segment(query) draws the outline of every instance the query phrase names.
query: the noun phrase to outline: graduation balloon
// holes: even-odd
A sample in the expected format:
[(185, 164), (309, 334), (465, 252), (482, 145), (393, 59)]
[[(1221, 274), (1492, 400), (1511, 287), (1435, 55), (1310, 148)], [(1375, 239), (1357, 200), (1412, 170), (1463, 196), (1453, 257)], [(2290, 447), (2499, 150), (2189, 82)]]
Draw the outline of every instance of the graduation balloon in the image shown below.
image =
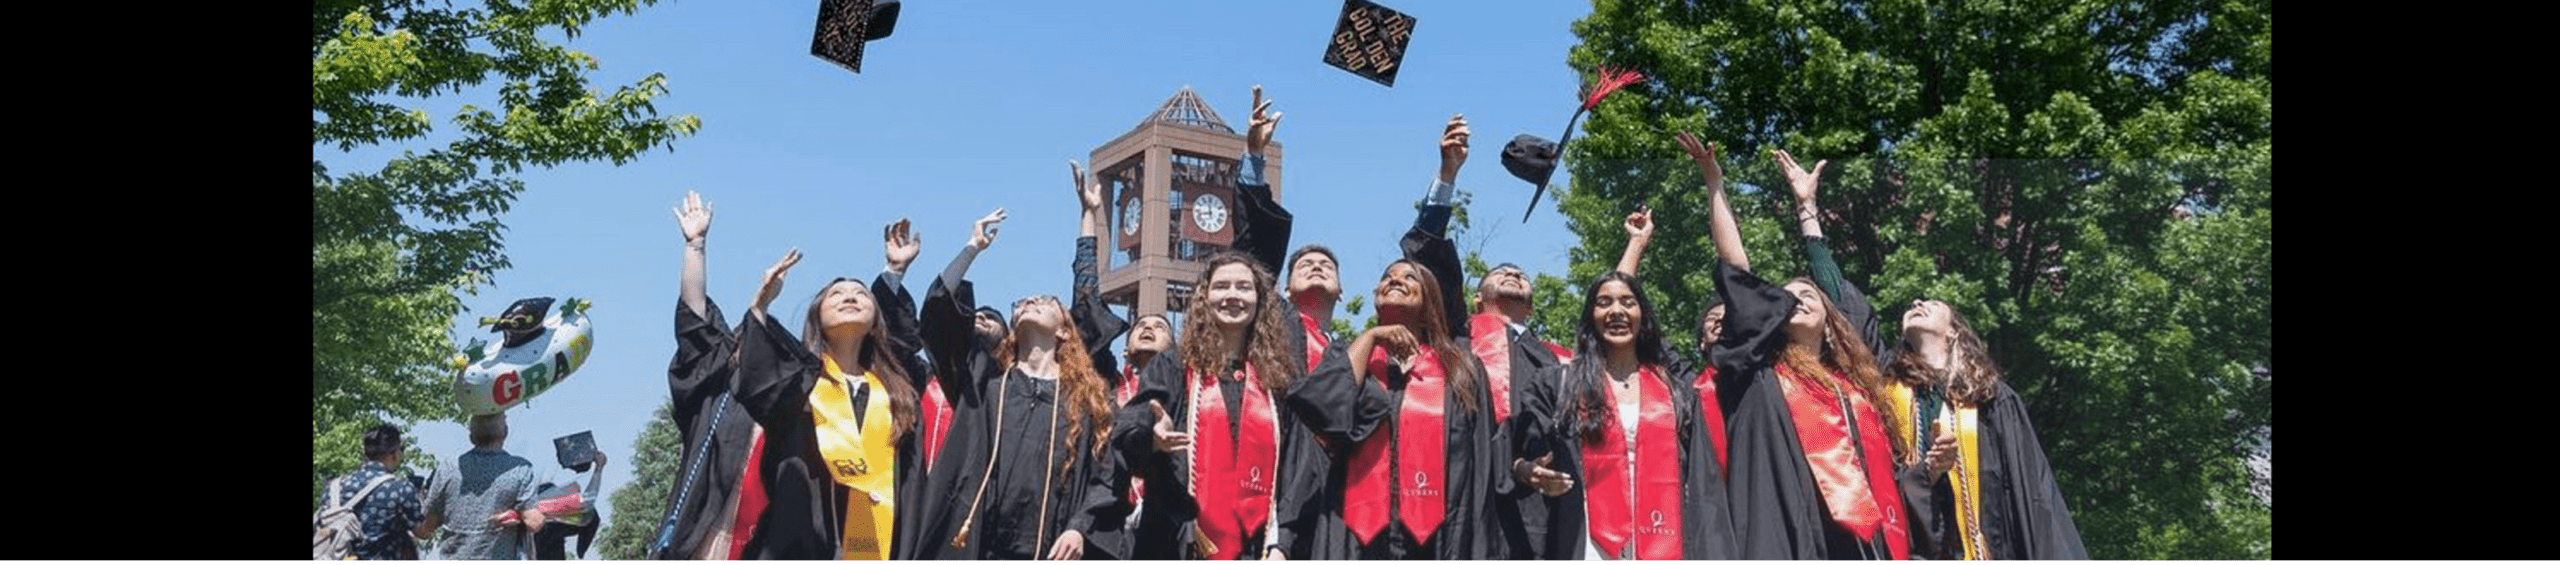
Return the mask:
[(548, 296), (519, 300), (500, 316), (482, 319), (480, 324), (506, 336), (496, 344), (475, 339), (450, 361), (457, 371), (453, 384), (456, 403), (466, 414), (485, 415), (498, 413), (547, 391), (569, 377), (587, 358), (592, 346), (592, 323), (584, 311), (591, 305), (583, 299), (569, 298), (551, 317), (540, 318), (552, 301)]

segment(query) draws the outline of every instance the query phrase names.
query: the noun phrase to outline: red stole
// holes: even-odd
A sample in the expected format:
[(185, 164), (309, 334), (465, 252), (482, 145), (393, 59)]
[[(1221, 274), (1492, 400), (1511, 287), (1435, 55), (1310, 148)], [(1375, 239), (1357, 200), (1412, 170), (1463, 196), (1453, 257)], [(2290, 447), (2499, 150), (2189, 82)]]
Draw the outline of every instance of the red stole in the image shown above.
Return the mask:
[(1574, 356), (1572, 351), (1559, 345), (1552, 343), (1547, 343), (1542, 340), (1541, 341), (1556, 357), (1560, 363), (1568, 363), (1572, 360)]
[(761, 426), (755, 426), (751, 435), (752, 439), (751, 450), (746, 460), (737, 495), (736, 510), (732, 523), (727, 560), (743, 560), (747, 543), (760, 519), (767, 502), (766, 494), (761, 477), (761, 455), (765, 444)]
[(924, 421), (923, 454), (927, 470), (935, 462), (947, 436), (953, 416), (953, 411), (938, 379), (929, 379), (920, 403)]
[(1218, 548), (1210, 559), (1225, 560), (1237, 558), (1245, 547), (1244, 536), (1263, 527), (1270, 516), (1272, 495), (1279, 476), (1276, 413), (1272, 400), (1254, 377), (1249, 365), (1243, 376), (1242, 418), (1231, 438), (1228, 425), (1230, 418), (1221, 388), (1213, 376), (1195, 374), (1192, 475), (1196, 486), (1199, 528)]
[(1305, 339), (1307, 363), (1305, 367), (1311, 370), (1320, 364), (1325, 349), (1329, 346), (1330, 336), (1317, 321), (1313, 316), (1300, 312), (1298, 316), (1306, 335)]
[[(1416, 354), (1407, 373), (1393, 439), (1374, 434), (1358, 445), (1351, 461), (1343, 508), (1345, 522), (1363, 546), (1371, 543), (1390, 521), (1390, 496), (1397, 502), (1393, 518), (1403, 523), (1419, 545), (1427, 543), (1446, 517), (1446, 372), (1433, 351), (1425, 348)], [(1376, 348), (1369, 357), (1369, 373), (1384, 382), (1390, 362), (1386, 348)], [(1389, 460), (1389, 442), (1393, 441), (1393, 460)]]
[(1860, 432), (1859, 437), (1865, 460), (1865, 470), (1875, 500), (1892, 502), (1882, 505), (1885, 513), (1884, 535), (1893, 560), (1909, 559), (1908, 521), (1905, 517), (1890, 455), (1892, 437), (1886, 430), (1880, 412), (1855, 385), (1851, 383), (1848, 387)]
[(1500, 315), (1489, 313), (1478, 313), (1469, 318), (1472, 353), (1479, 359), (1485, 368), (1493, 405), (1493, 412), (1497, 425), (1506, 422), (1510, 414), (1509, 388), (1512, 375), (1510, 368), (1510, 342), (1507, 323)]
[[(1850, 416), (1845, 411), (1838, 391), (1826, 386), (1806, 386), (1785, 364), (1777, 364), (1779, 379), (1800, 444), (1823, 497), (1831, 519), (1861, 540), (1874, 540), (1885, 523), (1885, 511), (1875, 494), (1884, 488), (1870, 485), (1870, 474), (1859, 454), (1859, 447), (1850, 442)], [(1880, 426), (1875, 433), (1865, 433), (1861, 439), (1883, 439)], [(1891, 483), (1889, 476), (1883, 482)]]
[(1701, 413), (1708, 426), (1715, 456), (1719, 466), (1719, 477), (1729, 476), (1729, 464), (1726, 459), (1727, 441), (1726, 427), (1716, 387), (1715, 378), (1718, 370), (1710, 364), (1698, 374), (1693, 384), (1699, 394)]
[(1590, 536), (1594, 545), (1610, 556), (1623, 555), (1626, 544), (1633, 542), (1637, 559), (1682, 559), (1682, 478), (1677, 419), (1667, 389), (1653, 367), (1646, 366), (1635, 377), (1641, 390), (1636, 435), (1634, 477), (1628, 476), (1630, 451), (1623, 428), (1617, 415), (1614, 388), (1605, 383), (1594, 383), (1609, 393), (1608, 411), (1582, 415), (1603, 420), (1603, 439), (1598, 443), (1581, 442)]

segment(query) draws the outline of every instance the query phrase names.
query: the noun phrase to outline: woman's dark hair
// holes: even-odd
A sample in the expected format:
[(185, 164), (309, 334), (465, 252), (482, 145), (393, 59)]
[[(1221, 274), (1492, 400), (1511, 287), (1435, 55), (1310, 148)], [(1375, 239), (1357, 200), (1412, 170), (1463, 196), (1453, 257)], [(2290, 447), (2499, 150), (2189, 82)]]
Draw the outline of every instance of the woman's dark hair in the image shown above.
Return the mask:
[[(1989, 355), (1983, 342), (1964, 317), (1952, 308), (1948, 308), (1951, 330), (1946, 338), (1950, 342), (1952, 356), (1948, 360), (1943, 382), (1950, 399), (1966, 405), (1979, 406), (1990, 401), (1998, 389), (2004, 374)], [(1939, 386), (1942, 381), (1920, 356), (1918, 343), (1906, 338), (1899, 341), (1897, 358), (1885, 370), (1886, 377), (1916, 388)], [(1918, 454), (1897, 454), (1916, 461)], [(1918, 426), (1918, 421), (1905, 425)], [(1900, 442), (1896, 442), (1897, 451), (1901, 448)]]
[[(1565, 385), (1576, 417), (1573, 431), (1585, 444), (1597, 444), (1604, 440), (1607, 418), (1615, 418), (1615, 404), (1609, 401), (1602, 379), (1606, 344), (1600, 334), (1600, 326), (1592, 320), (1597, 310), (1596, 301), (1602, 287), (1612, 281), (1624, 284), (1636, 299), (1640, 315), (1635, 341), (1632, 346), (1640, 366), (1659, 368), (1662, 362), (1662, 335), (1656, 320), (1658, 311), (1653, 307), (1642, 286), (1635, 278), (1614, 270), (1597, 277), (1586, 289), (1584, 305), (1578, 318), (1575, 362), (1565, 366)], [(1657, 376), (1668, 386), (1678, 386), (1671, 375), (1657, 369)]]
[(1381, 277), (1382, 283), (1396, 265), (1406, 265), (1413, 269), (1419, 278), (1417, 293), (1421, 303), (1404, 324), (1420, 342), (1431, 349), (1446, 375), (1448, 395), (1455, 398), (1462, 409), (1472, 411), (1479, 408), (1474, 394), (1481, 380), (1470, 363), (1473, 353), (1456, 346), (1453, 328), (1447, 327), (1449, 320), (1435, 273), (1423, 264), (1408, 258), (1391, 263)]
[(1217, 331), (1208, 295), (1216, 270), (1230, 264), (1246, 266), (1251, 275), (1257, 303), (1242, 335), (1252, 343), (1243, 356), (1254, 368), (1254, 373), (1267, 391), (1281, 391), (1305, 369), (1303, 356), (1290, 350), (1286, 324), (1294, 322), (1278, 292), (1278, 287), (1270, 271), (1251, 255), (1229, 250), (1217, 252), (1206, 259), (1194, 285), (1195, 293), (1185, 311), (1186, 323), (1176, 342), (1187, 371), (1199, 374), (1228, 375), (1227, 363), (1238, 353), (1221, 332)]
[(873, 320), (867, 332), (859, 338), (861, 342), (854, 365), (876, 373), (889, 396), (893, 425), (893, 441), (903, 438), (916, 428), (920, 411), (920, 394), (907, 377), (902, 360), (908, 352), (898, 351), (888, 335), (887, 324), (878, 317), (884, 311), (880, 306), (880, 298), (858, 279), (840, 277), (820, 287), (807, 308), (802, 337), (804, 345), (811, 354), (822, 357), (828, 353), (829, 345), (820, 313), (828, 291), (836, 285), (849, 283), (872, 297)]

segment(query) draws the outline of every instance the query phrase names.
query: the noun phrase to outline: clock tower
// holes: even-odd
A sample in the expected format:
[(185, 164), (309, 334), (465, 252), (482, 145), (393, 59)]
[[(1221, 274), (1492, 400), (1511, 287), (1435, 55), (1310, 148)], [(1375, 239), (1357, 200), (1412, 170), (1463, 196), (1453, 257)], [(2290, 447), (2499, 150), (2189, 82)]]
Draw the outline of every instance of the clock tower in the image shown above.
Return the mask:
[[(1101, 267), (1101, 291), (1106, 302), (1127, 307), (1130, 318), (1161, 312), (1178, 323), (1194, 291), (1191, 286), (1202, 268), (1199, 260), (1236, 242), (1237, 193), (1233, 187), (1242, 165), (1238, 160), (1245, 150), (1244, 140), (1186, 85), (1131, 130), (1093, 150), (1090, 159), (1110, 207), (1096, 233), (1107, 234)], [(1276, 139), (1265, 148), (1265, 178), (1272, 186), (1275, 199), (1281, 196), (1282, 146)]]

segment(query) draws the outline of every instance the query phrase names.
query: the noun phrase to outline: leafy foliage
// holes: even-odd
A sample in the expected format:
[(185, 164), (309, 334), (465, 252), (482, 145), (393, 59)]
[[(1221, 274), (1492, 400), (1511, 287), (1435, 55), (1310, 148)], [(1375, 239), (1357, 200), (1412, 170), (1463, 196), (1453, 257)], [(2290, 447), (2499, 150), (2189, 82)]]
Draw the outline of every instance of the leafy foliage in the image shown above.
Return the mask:
[(671, 419), (671, 400), (661, 404), (633, 444), (633, 482), (618, 489), (610, 496), (614, 513), (600, 534), (599, 551), (602, 558), (612, 560), (637, 560), (646, 558), (648, 548), (665, 516), (672, 488), (682, 467), (681, 435)]
[[(2077, 0), (1941, 4), (1893, 0), (1602, 0), (1574, 29), (1584, 40), (1568, 57), (1575, 70), (1631, 66), (1657, 78), (1603, 101), (1565, 162), (1573, 176), (1558, 205), (1583, 244), (1571, 252), (1571, 281), (1587, 281), (1614, 264), (1625, 237), (1618, 224), (1636, 203), (1650, 204), (1660, 226), (1640, 274), (1676, 343), (1695, 343), (1697, 314), (1713, 296), (1706, 193), (1671, 133), (1687, 129), (1718, 145), (1754, 270), (1775, 281), (1803, 271), (1792, 197), (1768, 150), (1786, 149), (1809, 165), (1828, 158), (1821, 197), (1824, 231), (1847, 276), (1875, 297), (1889, 333), (1902, 305), (1921, 297), (1946, 300), (1973, 324), (2028, 405), (2093, 558), (2260, 559), (2271, 556), (2271, 475), (2248, 464), (2271, 434), (2271, 3), (2262, 0), (2117, 3)], [(1571, 319), (1565, 305), (1549, 303), (1540, 315), (1552, 328)]]
[[(506, 266), (500, 218), (526, 186), (514, 176), (529, 168), (602, 160), (620, 164), (699, 129), (699, 119), (690, 115), (659, 117), (651, 101), (667, 92), (664, 76), (654, 74), (606, 95), (590, 89), (586, 73), (600, 68), (597, 59), (538, 37), (555, 29), (574, 39), (582, 26), (598, 18), (634, 11), (649, 0), (573, 0), (530, 3), (496, 0), (473, 4), (399, 0), (322, 0), (313, 6), (313, 333), (314, 501), (323, 479), (351, 470), (362, 428), (380, 420), (411, 421), (459, 417), (448, 396), (446, 359), (454, 350), (445, 328), (462, 309), (457, 292), (471, 292)], [(475, 87), (495, 79), (495, 108), (465, 103), (453, 112), (448, 142), (424, 143), (435, 128), (428, 111), (401, 107), (481, 96)], [(374, 171), (332, 171), (323, 154), (389, 147), (415, 143)]]

